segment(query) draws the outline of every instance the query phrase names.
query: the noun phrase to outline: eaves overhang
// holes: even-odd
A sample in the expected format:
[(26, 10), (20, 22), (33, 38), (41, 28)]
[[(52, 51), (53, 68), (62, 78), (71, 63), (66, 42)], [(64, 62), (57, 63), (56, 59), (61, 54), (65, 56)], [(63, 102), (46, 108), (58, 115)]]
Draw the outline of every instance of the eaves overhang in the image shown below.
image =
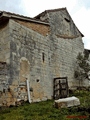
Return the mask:
[(49, 27), (49, 23), (43, 22), (39, 20), (28, 17), (22, 16), (20, 15), (7, 12), (3, 11), (5, 12), (1, 12), (0, 10), (0, 20), (8, 18), (6, 19), (16, 19), (24, 21), (37, 23), (40, 24), (48, 25)]

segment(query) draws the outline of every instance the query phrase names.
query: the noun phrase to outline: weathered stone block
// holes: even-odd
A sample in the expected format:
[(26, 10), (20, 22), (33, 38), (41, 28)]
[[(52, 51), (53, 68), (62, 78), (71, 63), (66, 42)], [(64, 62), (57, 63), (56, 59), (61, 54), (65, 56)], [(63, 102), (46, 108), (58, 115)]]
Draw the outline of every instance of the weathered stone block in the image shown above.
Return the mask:
[(73, 97), (64, 98), (57, 100), (55, 100), (55, 107), (58, 108), (70, 107), (80, 105), (80, 102), (78, 98), (73, 96)]

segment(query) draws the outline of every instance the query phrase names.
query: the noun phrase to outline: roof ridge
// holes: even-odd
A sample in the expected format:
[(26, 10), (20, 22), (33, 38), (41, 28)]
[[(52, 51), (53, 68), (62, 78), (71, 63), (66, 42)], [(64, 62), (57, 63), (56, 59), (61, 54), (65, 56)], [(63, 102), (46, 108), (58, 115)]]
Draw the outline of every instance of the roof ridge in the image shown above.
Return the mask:
[(62, 7), (64, 8), (59, 8), (46, 10), (48, 12), (53, 12), (62, 10), (66, 10), (66, 7)]
[(35, 18), (36, 18), (41, 15), (45, 13), (45, 12), (49, 13), (47, 12), (53, 12), (62, 10), (66, 10), (66, 7), (62, 8), (52, 9), (46, 10), (44, 11), (34, 17)]

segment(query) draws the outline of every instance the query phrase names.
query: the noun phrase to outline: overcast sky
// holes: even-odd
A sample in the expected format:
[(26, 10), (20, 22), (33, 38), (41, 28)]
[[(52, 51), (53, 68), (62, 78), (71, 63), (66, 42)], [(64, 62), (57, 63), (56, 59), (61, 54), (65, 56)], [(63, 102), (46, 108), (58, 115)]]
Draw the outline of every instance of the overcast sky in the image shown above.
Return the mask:
[(54, 9), (59, 8), (66, 7), (72, 18), (74, 22), (78, 28), (81, 32), (82, 33), (83, 33), (85, 37), (83, 38), (84, 46), (86, 49), (90, 49), (90, 0), (0, 0), (0, 10), (2, 10), (12, 12), (19, 14), (25, 15), (26, 16), (33, 17), (42, 12), (45, 10), (50, 9)]

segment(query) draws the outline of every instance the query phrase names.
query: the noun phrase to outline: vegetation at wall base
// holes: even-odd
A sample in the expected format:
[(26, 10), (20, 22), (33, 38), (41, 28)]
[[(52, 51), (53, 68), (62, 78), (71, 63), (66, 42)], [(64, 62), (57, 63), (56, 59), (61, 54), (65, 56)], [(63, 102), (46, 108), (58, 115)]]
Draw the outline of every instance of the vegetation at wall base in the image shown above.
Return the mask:
[(63, 108), (59, 109), (55, 108), (53, 104), (54, 104), (54, 100), (49, 100), (41, 102), (35, 103), (30, 103), (32, 104), (26, 103), (25, 103), (21, 106), (17, 107), (13, 107), (0, 109), (0, 120), (71, 120), (69, 119), (74, 120), (78, 120), (82, 118), (82, 120), (90, 120), (90, 95), (90, 91), (84, 90), (78, 90), (74, 91), (71, 95), (70, 93), (70, 96), (75, 96), (79, 98), (81, 103), (80, 106), (73, 107), (67, 108)]

